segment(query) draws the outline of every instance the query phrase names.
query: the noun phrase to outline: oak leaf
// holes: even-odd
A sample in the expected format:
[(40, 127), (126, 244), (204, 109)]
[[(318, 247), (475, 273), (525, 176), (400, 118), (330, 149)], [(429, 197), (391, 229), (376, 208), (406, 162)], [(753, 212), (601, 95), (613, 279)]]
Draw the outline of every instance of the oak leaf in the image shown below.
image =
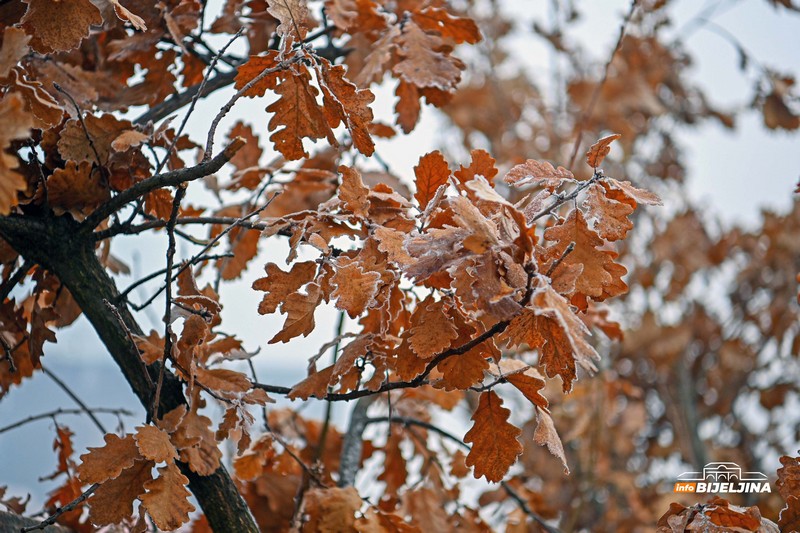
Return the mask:
[(484, 150), (477, 149), (471, 151), (471, 164), (467, 167), (462, 166), (453, 174), (463, 185), (472, 180), (479, 175), (484, 177), (490, 185), (493, 185), (493, 181), (499, 170), (495, 166), (496, 161), (489, 153)]
[(448, 91), (454, 88), (461, 76), (461, 70), (464, 65), (457, 59), (448, 54), (441, 37), (424, 32), (414, 21), (407, 21), (403, 26), (402, 35), (397, 39), (398, 45), (398, 54), (402, 59), (392, 68), (395, 74), (407, 82), (420, 88), (429, 87)]
[(337, 168), (342, 177), (342, 181), (337, 191), (337, 195), (344, 204), (346, 208), (354, 214), (361, 217), (367, 217), (370, 205), (368, 197), (369, 193), (369, 188), (365, 186), (360, 172), (355, 168), (342, 165)]
[(537, 408), (536, 410), (537, 416), (537, 426), (534, 435), (534, 441), (541, 446), (546, 446), (550, 453), (560, 460), (561, 460), (565, 474), (569, 474), (569, 470), (563, 445), (555, 427), (552, 419), (546, 410)]
[(635, 210), (630, 204), (619, 201), (608, 194), (606, 189), (602, 185), (594, 184), (588, 190), (586, 203), (588, 214), (596, 220), (595, 229), (600, 237), (609, 241), (616, 241), (624, 238), (633, 227), (633, 223), (627, 217)]
[(312, 332), (315, 326), (314, 317), (314, 312), (321, 301), (322, 297), (320, 286), (315, 283), (312, 283), (307, 286), (307, 294), (296, 292), (288, 296), (288, 297), (281, 307), (281, 311), (287, 314), (286, 320), (280, 332), (275, 335), (268, 343), (272, 344), (279, 342), (288, 342), (293, 338), (301, 335), (305, 337)]
[(416, 178), (415, 182), (417, 191), (414, 196), (420, 205), (420, 209), (424, 211), (433, 197), (435, 196), (439, 188), (447, 184), (450, 174), (450, 170), (447, 163), (442, 155), (438, 150), (427, 154), (421, 157), (418, 164), (414, 169)]
[(268, 6), (267, 10), (269, 14), (275, 17), (280, 23), (277, 29), (278, 34), (286, 38), (290, 41), (300, 42), (306, 37), (308, 30), (308, 25), (309, 11), (305, 0), (268, 0)]
[(196, 367), (195, 376), (198, 382), (212, 390), (224, 393), (232, 393), (239, 394), (247, 392), (252, 386), (251, 382), (243, 373), (232, 370), (219, 368), (215, 369), (207, 369), (200, 367)]
[(474, 423), (471, 429), (465, 434), (464, 441), (473, 445), (466, 459), (466, 465), (474, 467), (474, 475), (476, 479), (484, 475), (489, 482), (500, 482), (523, 450), (522, 446), (518, 439), (521, 434), (521, 430), (508, 422), (510, 411), (502, 406), (502, 399), (492, 391), (486, 391), (481, 394), (478, 406), (471, 418)]
[(89, 518), (93, 524), (100, 526), (118, 523), (130, 517), (133, 512), (133, 502), (145, 492), (144, 484), (152, 479), (151, 471), (154, 465), (152, 461), (139, 459), (122, 471), (116, 478), (103, 482), (88, 501), (88, 505), (90, 509)]
[(327, 61), (323, 61), (321, 65), (321, 87), (323, 95), (323, 109), (328, 119), (328, 125), (332, 128), (337, 127), (341, 121), (349, 131), (354, 145), (358, 151), (367, 156), (371, 156), (374, 152), (375, 145), (370, 136), (369, 128), (373, 120), (373, 113), (369, 106), (374, 100), (374, 96), (371, 91), (359, 88), (344, 77), (346, 70), (343, 65), (332, 65)]
[[(621, 279), (627, 270), (613, 261), (617, 253), (599, 248), (605, 243), (596, 232), (589, 227), (581, 210), (573, 209), (562, 224), (548, 228), (544, 234), (546, 240), (555, 241), (553, 245), (547, 248), (545, 256), (552, 263), (560, 259), (560, 263), (553, 272), (554, 275), (573, 264), (583, 264), (583, 269), (576, 281), (575, 294), (598, 301), (624, 293), (628, 288)], [(572, 252), (565, 254), (571, 243), (575, 243)]]
[(455, 17), (449, 14), (446, 9), (434, 7), (427, 7), (423, 10), (413, 12), (412, 17), (415, 22), (424, 30), (440, 33), (443, 37), (453, 40), (456, 44), (466, 43), (475, 44), (482, 39), (479, 29), (473, 20), (468, 18)]
[(529, 159), (528, 160), (515, 166), (504, 176), (503, 180), (507, 183), (519, 187), (527, 185), (535, 185), (544, 187), (550, 190), (555, 190), (566, 182), (574, 179), (574, 174), (565, 168), (560, 166), (556, 168), (547, 161), (540, 161)]
[(106, 446), (94, 448), (89, 447), (88, 452), (80, 457), (82, 462), (78, 467), (76, 472), (80, 480), (87, 484), (102, 483), (107, 480), (117, 478), (123, 470), (131, 467), (136, 460), (142, 460), (133, 435), (127, 435), (123, 439), (114, 434), (106, 434), (104, 437)]
[(178, 458), (178, 453), (174, 446), (170, 440), (168, 433), (162, 430), (157, 427), (148, 425), (139, 427), (134, 437), (136, 444), (141, 456), (156, 463), (167, 462), (173, 461)]
[(8, 214), (13, 206), (18, 203), (17, 192), (23, 190), (28, 186), (24, 177), (13, 169), (17, 164), (17, 159), (6, 152), (12, 140), (26, 138), (34, 124), (32, 115), (24, 111), (24, 106), (21, 96), (11, 93), (0, 100), (0, 121), (4, 126), (0, 131), (0, 214)]
[(164, 467), (158, 468), (159, 476), (143, 484), (147, 492), (139, 497), (158, 528), (165, 530), (174, 530), (189, 521), (189, 514), (194, 512), (195, 508), (188, 500), (190, 493), (185, 486), (189, 484), (189, 479), (183, 475), (173, 462)]
[(299, 398), (305, 400), (312, 396), (319, 398), (323, 398), (327, 393), (330, 380), (334, 369), (334, 364), (319, 371), (312, 372), (306, 379), (295, 385), (289, 393), (288, 398), (293, 400)]
[(274, 313), (277, 309), (291, 294), (296, 292), (304, 285), (313, 280), (317, 269), (316, 263), (312, 261), (307, 261), (294, 264), (289, 272), (282, 271), (279, 266), (274, 263), (266, 263), (265, 268), (267, 276), (254, 281), (252, 287), (256, 290), (266, 292), (258, 308), (260, 314)]
[(278, 151), (289, 160), (294, 160), (309, 156), (303, 147), (302, 138), (316, 139), (327, 138), (330, 144), (336, 147), (337, 143), (329, 126), (325, 115), (318, 105), (316, 98), (319, 92), (311, 83), (311, 76), (307, 70), (296, 71), (291, 69), (274, 90), (281, 97), (267, 107), (267, 112), (274, 113), (269, 122), (269, 129), (275, 132), (270, 137)]
[(398, 125), (400, 126), (404, 133), (410, 133), (416, 125), (419, 119), (421, 108), (418, 90), (413, 84), (405, 82), (401, 79), (397, 86), (395, 93), (398, 99), (394, 110), (397, 116), (396, 120)]
[(89, 35), (91, 26), (102, 24), (103, 20), (99, 10), (90, 0), (55, 1), (49, 0), (24, 0), (28, 5), (28, 9), (20, 22), (31, 38), (30, 44), (35, 51), (45, 54), (60, 51), (70, 50), (77, 47), (83, 39)]
[(610, 146), (612, 142), (620, 138), (622, 134), (612, 134), (602, 138), (592, 145), (586, 155), (587, 157), (586, 161), (588, 165), (595, 169), (601, 165), (603, 161), (610, 151)]
[(249, 60), (237, 68), (237, 74), (235, 80), (235, 89), (241, 90), (265, 71), (275, 69), (275, 72), (270, 72), (254, 83), (243, 93), (244, 96), (251, 97), (260, 97), (264, 96), (267, 90), (274, 90), (283, 75), (278, 69), (280, 64), (277, 51), (271, 50), (266, 55), (260, 56), (250, 56)]
[(77, 219), (81, 220), (98, 206), (110, 198), (110, 191), (106, 186), (102, 185), (99, 172), (93, 172), (93, 164), (86, 160), (79, 163), (72, 161), (67, 161), (64, 168), (56, 169), (46, 182), (48, 195), (47, 199), (56, 214), (60, 215), (69, 212)]
[(330, 295), (337, 300), (335, 306), (339, 309), (345, 310), (351, 318), (355, 318), (374, 305), (381, 281), (381, 273), (373, 271), (365, 271), (363, 264), (347, 257), (341, 257), (336, 262), (336, 271), (330, 281), (336, 288)]
[(790, 531), (800, 531), (800, 496), (791, 495), (786, 498), (786, 505), (780, 512), (778, 523), (781, 531), (789, 532)]
[(311, 533), (356, 533), (355, 524), (355, 515), (362, 505), (362, 501), (357, 491), (353, 487), (341, 488), (336, 487), (332, 488), (314, 489), (307, 492), (304, 499), (304, 513), (307, 517), (307, 521), (303, 523), (301, 531)]
[(800, 495), (800, 457), (781, 456), (780, 460), (782, 467), (777, 470), (778, 480), (777, 478), (776, 485), (780, 494), (785, 500), (792, 495)]
[(25, 55), (29, 52), (29, 48), (28, 44), (32, 36), (27, 35), (23, 29), (13, 26), (9, 26), (4, 29), (2, 44), (0, 47), (0, 78), (5, 78), (9, 73)]
[(418, 305), (411, 318), (413, 326), (409, 329), (409, 344), (412, 350), (421, 358), (430, 358), (449, 347), (452, 341), (458, 337), (458, 333), (449, 316), (444, 300), (435, 301), (429, 297)]

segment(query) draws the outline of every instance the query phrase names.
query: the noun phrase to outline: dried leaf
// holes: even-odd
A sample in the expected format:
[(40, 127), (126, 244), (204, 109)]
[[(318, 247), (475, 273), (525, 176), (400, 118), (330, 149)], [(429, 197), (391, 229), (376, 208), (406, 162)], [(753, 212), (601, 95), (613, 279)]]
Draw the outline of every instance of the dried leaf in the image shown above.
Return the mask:
[(168, 462), (172, 461), (178, 458), (178, 453), (174, 446), (170, 441), (168, 433), (154, 426), (142, 426), (137, 429), (137, 433), (133, 436), (138, 449), (142, 457), (154, 461), (155, 463)]
[(159, 474), (157, 478), (146, 482), (143, 487), (148, 491), (139, 498), (158, 528), (165, 530), (174, 530), (189, 521), (189, 514), (194, 512), (195, 508), (188, 500), (190, 493), (186, 487), (190, 480), (182, 474), (174, 463), (170, 463), (158, 469)]
[(622, 134), (612, 134), (602, 138), (592, 145), (587, 153), (587, 164), (595, 169), (601, 165), (603, 161), (610, 151), (610, 146), (612, 142), (620, 138)]
[(76, 472), (81, 481), (87, 484), (102, 483), (107, 480), (117, 478), (123, 470), (132, 467), (134, 462), (142, 459), (133, 436), (129, 435), (121, 438), (114, 434), (105, 434), (105, 446), (96, 448), (89, 447), (88, 452), (80, 457), (82, 462), (78, 467)]
[(306, 336), (313, 331), (315, 326), (314, 317), (314, 312), (321, 301), (322, 297), (322, 293), (319, 285), (312, 283), (307, 286), (307, 294), (296, 292), (288, 296), (288, 297), (281, 307), (281, 311), (287, 314), (287, 318), (280, 332), (270, 339), (269, 343), (286, 342), (299, 335)]
[(29, 7), (21, 21), (22, 26), (31, 37), (30, 45), (35, 51), (45, 54), (60, 51), (70, 50), (77, 47), (84, 38), (88, 36), (92, 25), (101, 25), (103, 21), (99, 10), (88, 0), (53, 1), (49, 0), (25, 0)]
[(464, 442), (474, 443), (466, 459), (466, 465), (474, 467), (474, 475), (476, 479), (484, 475), (489, 482), (500, 482), (523, 450), (522, 446), (518, 439), (522, 431), (508, 422), (510, 411), (502, 406), (502, 400), (492, 390), (481, 393), (478, 406), (471, 418), (474, 424), (464, 437)]
[(417, 190), (414, 197), (418, 201), (421, 210), (425, 210), (431, 200), (435, 195), (439, 187), (446, 185), (450, 175), (450, 171), (447, 163), (442, 155), (439, 151), (434, 151), (420, 158), (418, 165), (414, 167), (416, 179), (415, 183)]
[(122, 471), (115, 478), (105, 482), (99, 487), (88, 501), (88, 505), (90, 509), (89, 518), (93, 524), (99, 526), (115, 524), (131, 517), (133, 510), (133, 502), (145, 492), (144, 485), (152, 479), (151, 472), (154, 462), (140, 459), (136, 461)]
[(24, 105), (21, 97), (15, 94), (9, 94), (0, 101), (0, 121), (4, 126), (0, 130), (0, 214), (5, 215), (9, 214), (12, 207), (18, 203), (17, 192), (26, 189), (27, 183), (24, 177), (12, 169), (17, 166), (17, 158), (5, 152), (12, 140), (26, 138), (34, 124), (32, 116), (24, 111)]

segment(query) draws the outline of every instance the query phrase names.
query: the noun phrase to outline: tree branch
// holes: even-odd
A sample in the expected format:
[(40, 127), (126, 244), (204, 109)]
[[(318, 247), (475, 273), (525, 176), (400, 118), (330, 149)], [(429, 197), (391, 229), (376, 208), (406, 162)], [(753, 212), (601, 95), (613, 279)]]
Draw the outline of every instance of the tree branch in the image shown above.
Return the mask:
[(235, 153), (245, 145), (245, 140), (237, 137), (221, 152), (216, 156), (195, 166), (172, 171), (156, 175), (137, 183), (121, 192), (100, 206), (84, 220), (81, 226), (82, 230), (92, 230), (110, 215), (120, 209), (125, 205), (154, 190), (169, 186), (175, 186), (207, 176), (216, 172), (235, 155)]

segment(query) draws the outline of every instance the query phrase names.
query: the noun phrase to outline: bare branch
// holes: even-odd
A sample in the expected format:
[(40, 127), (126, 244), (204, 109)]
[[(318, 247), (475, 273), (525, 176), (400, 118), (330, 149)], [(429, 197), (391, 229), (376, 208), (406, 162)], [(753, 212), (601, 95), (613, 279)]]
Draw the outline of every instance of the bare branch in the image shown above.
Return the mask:
[(21, 529), (22, 533), (39, 530), (43, 530), (47, 527), (56, 523), (58, 517), (65, 513), (75, 509), (87, 499), (100, 487), (100, 483), (95, 483), (74, 500), (63, 507), (57, 509), (55, 513), (35, 526), (27, 527)]
[(64, 415), (77, 415), (86, 414), (87, 410), (94, 414), (102, 413), (107, 414), (112, 414), (118, 417), (125, 416), (133, 416), (133, 412), (122, 408), (117, 409), (107, 408), (58, 408), (58, 409), (35, 415), (31, 415), (6, 426), (0, 428), (0, 434), (42, 419), (51, 419), (57, 416)]

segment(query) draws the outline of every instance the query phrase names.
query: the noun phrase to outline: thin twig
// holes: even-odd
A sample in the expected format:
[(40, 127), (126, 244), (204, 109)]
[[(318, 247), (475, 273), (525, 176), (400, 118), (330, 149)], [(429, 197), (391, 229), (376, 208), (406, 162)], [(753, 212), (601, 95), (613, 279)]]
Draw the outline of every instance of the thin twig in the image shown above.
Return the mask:
[[(324, 420), (315, 454), (315, 461), (320, 460), (326, 443), (333, 407), (333, 402), (327, 401)], [(345, 315), (345, 311), (340, 311), (336, 327), (336, 336), (332, 348), (332, 364), (336, 365), (344, 325)], [(328, 393), (333, 392), (332, 387), (328, 386)]]
[[(154, 272), (144, 277), (140, 278), (121, 292), (117, 299), (118, 303), (126, 300), (127, 295), (135, 289), (145, 283), (165, 274), (166, 272), (166, 268)], [(202, 255), (196, 258), (193, 265), (201, 262), (220, 259), (226, 257), (232, 257), (233, 253), (224, 253), (222, 254)], [(181, 265), (174, 265), (173, 268), (180, 268)]]
[[(176, 278), (177, 277), (196, 260), (195, 258), (204, 254), (222, 238), (235, 228), (245, 223), (248, 219), (258, 215), (271, 204), (272, 200), (277, 196), (277, 192), (261, 207), (238, 219), (233, 219), (232, 223), (213, 239), (195, 256), (181, 266), (175, 274)], [(160, 293), (166, 289), (163, 285), (159, 290), (152, 295), (147, 301), (140, 305), (130, 304), (137, 312), (151, 304)]]
[(245, 28), (240, 28), (238, 32), (226, 43), (212, 59), (205, 74), (198, 90), (194, 95), (190, 103), (189, 108), (182, 121), (171, 142), (163, 159), (159, 162), (154, 174), (159, 174), (169, 158), (185, 128), (187, 123), (195, 108), (196, 104), (208, 83), (211, 74), (214, 70), (220, 58), (225, 52), (243, 33)]
[[(62, 415), (77, 415), (86, 414), (86, 409), (80, 408), (58, 408), (58, 409), (35, 415), (31, 415), (6, 426), (0, 428), (0, 434), (39, 420), (51, 418)], [(97, 408), (89, 408), (89, 412), (96, 413), (113, 414), (118, 417), (125, 416), (133, 416), (133, 413), (125, 409)]]
[(103, 166), (98, 151), (84, 121), (83, 115), (82, 111), (72, 96), (57, 83), (53, 82), (54, 88), (68, 99), (74, 107), (76, 112), (77, 117), (90, 147), (95, 155), (97, 164), (100, 170)]
[(62, 514), (72, 511), (87, 499), (100, 487), (100, 483), (95, 483), (74, 500), (66, 505), (57, 509), (54, 514), (49, 517), (35, 526), (28, 527), (20, 529), (22, 533), (38, 530), (43, 530), (47, 527), (53, 525)]
[(599, 98), (601, 91), (607, 80), (611, 64), (614, 58), (621, 47), (629, 23), (637, 6), (638, 0), (632, 0), (629, 10), (621, 25), (617, 41), (605, 65), (603, 76), (600, 81), (595, 87), (588, 106), (581, 117), (579, 122), (572, 153), (569, 164), (567, 168), (572, 168), (575, 162), (579, 149), (583, 132), (586, 124), (593, 114), (593, 110)]
[(301, 61), (305, 57), (299, 54), (290, 59), (282, 61), (274, 67), (264, 69), (264, 70), (246, 84), (230, 98), (230, 99), (220, 110), (213, 120), (209, 129), (203, 161), (210, 160), (213, 149), (214, 138), (218, 124), (222, 119), (232, 108), (239, 99), (254, 86), (267, 76), (274, 73), (288, 69), (292, 65)]
[(0, 303), (4, 302), (16, 285), (20, 283), (24, 278), (29, 270), (33, 267), (34, 263), (26, 259), (21, 266), (0, 286)]
[(71, 390), (69, 386), (49, 370), (40, 364), (41, 370), (65, 392), (87, 415), (101, 432), (103, 434), (109, 433), (108, 432), (101, 423), (88, 406)]
[(167, 226), (168, 246), (166, 255), (165, 284), (166, 297), (164, 321), (165, 325), (165, 339), (164, 350), (153, 400), (151, 415), (147, 421), (158, 419), (158, 409), (160, 401), (160, 397), (167, 361), (170, 357), (172, 348), (172, 325), (171, 315), (172, 297), (173, 265), (176, 246), (174, 229), (181, 202), (186, 192), (186, 186), (182, 185), (177, 188)]
[(170, 186), (175, 186), (207, 176), (217, 171), (234, 156), (245, 143), (244, 139), (236, 138), (221, 152), (216, 156), (195, 166), (158, 174), (137, 183), (121, 192), (106, 202), (102, 204), (84, 220), (80, 227), (84, 230), (92, 230), (105, 220), (108, 216), (117, 211), (127, 204), (154, 190)]
[(574, 251), (576, 243), (573, 241), (569, 243), (569, 244), (560, 257), (552, 263), (545, 275), (549, 278), (551, 275), (561, 263), (565, 260), (568, 255)]

